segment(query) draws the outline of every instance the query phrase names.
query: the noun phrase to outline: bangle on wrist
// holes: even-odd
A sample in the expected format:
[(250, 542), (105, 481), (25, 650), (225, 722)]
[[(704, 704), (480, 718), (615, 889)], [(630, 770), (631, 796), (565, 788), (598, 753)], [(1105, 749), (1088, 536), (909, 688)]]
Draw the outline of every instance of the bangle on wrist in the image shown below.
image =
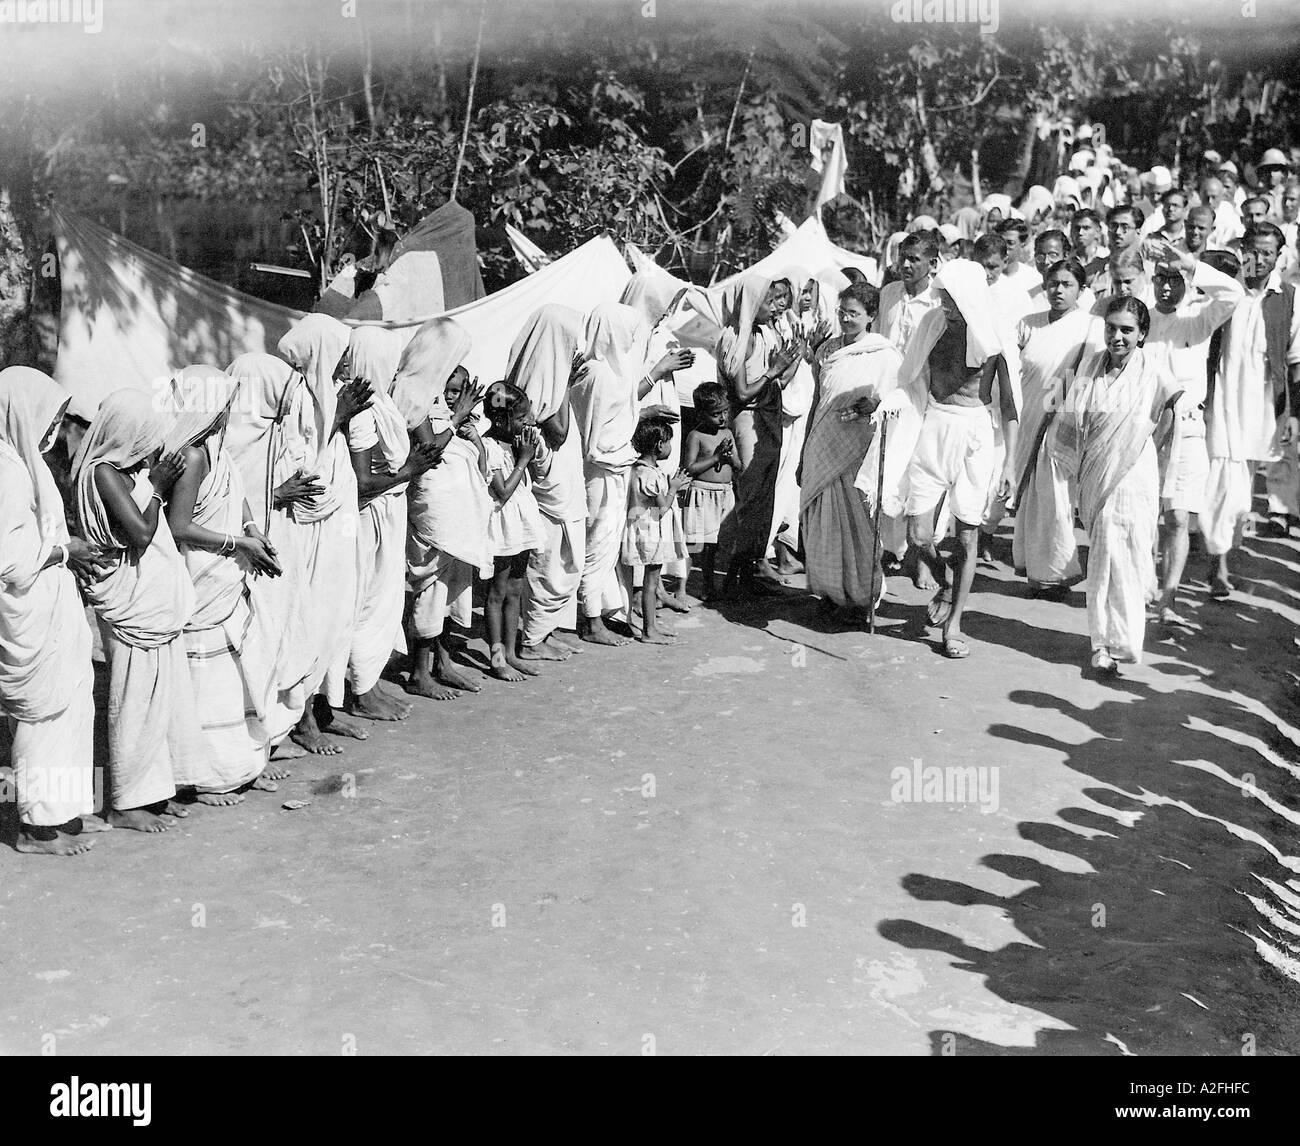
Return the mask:
[(247, 533), (250, 527), (256, 527), (256, 522), (252, 519), (248, 519), (243, 522), (241, 528), (244, 533)]
[(60, 558), (57, 563), (57, 566), (66, 568), (69, 560), (69, 547), (65, 544), (61, 544), (56, 547), (62, 552)]

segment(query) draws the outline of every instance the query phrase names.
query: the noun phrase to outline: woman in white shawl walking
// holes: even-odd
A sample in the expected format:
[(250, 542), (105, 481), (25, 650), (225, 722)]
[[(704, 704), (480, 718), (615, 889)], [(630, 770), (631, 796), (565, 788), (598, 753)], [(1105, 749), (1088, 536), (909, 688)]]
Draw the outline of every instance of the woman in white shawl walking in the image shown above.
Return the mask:
[(171, 420), (153, 396), (137, 390), (118, 390), (104, 398), (73, 463), (78, 530), (88, 541), (114, 552), (116, 567), (101, 580), (84, 585), (86, 597), (99, 618), (109, 669), (109, 820), (114, 826), (149, 832), (168, 830), (163, 815), (185, 814), (172, 800), (176, 790), (176, 775), (208, 770), (199, 760), (209, 750), (200, 729), (182, 634), (195, 609), (195, 590), (164, 517), (164, 503), (185, 464), (178, 455), (159, 456)]
[(842, 333), (820, 344), (813, 363), (816, 383), (799, 470), (802, 529), (809, 591), (821, 597), (824, 606), (866, 608), (883, 593), (884, 582), (877, 554), (873, 522), (854, 483), (878, 425), (870, 419), (881, 398), (896, 386), (901, 357), (887, 337), (869, 331), (880, 301), (877, 289), (863, 282), (849, 287), (839, 295), (838, 317)]
[(407, 652), (402, 627), (406, 582), (407, 484), (433, 466), (440, 455), (435, 446), (423, 445), (412, 448), (406, 423), (391, 394), (403, 346), (397, 332), (367, 325), (352, 330), (347, 357), (347, 375), (370, 384), (372, 403), (352, 419), (346, 432), (360, 501), (360, 523), (357, 539), (359, 609), (348, 658), (347, 680), (353, 694), (349, 712), (372, 720), (400, 720), (410, 715), (411, 705), (385, 692), (379, 680), (394, 651)]
[(217, 806), (237, 805), (250, 785), (274, 792), (276, 785), (263, 777), (269, 754), (269, 739), (263, 719), (274, 671), (274, 652), (261, 645), (254, 627), (246, 580), (260, 576), (279, 577), (281, 569), (245, 498), (243, 481), (224, 443), (231, 407), (238, 395), (240, 382), (225, 372), (209, 366), (189, 366), (173, 378), (171, 398), (177, 417), (164, 442), (164, 453), (180, 452), (185, 464), (168, 500), (168, 524), (183, 557), (195, 589), (195, 609), (185, 627), (184, 639), (199, 720), (208, 751), (197, 758), (175, 762), (177, 788), (190, 790), (199, 803)]
[(44, 456), (55, 444), (71, 396), (44, 373), (25, 367), (10, 367), (0, 372), (0, 594), (0, 705), (7, 719), (19, 816), (18, 852), (75, 856), (92, 845), (80, 835), (109, 826), (94, 815), (92, 637), (74, 578), (93, 581), (112, 567), (98, 547), (68, 535), (63, 502)]
[(346, 666), (358, 611), (357, 533), (359, 528), (357, 488), (345, 431), (352, 417), (371, 403), (370, 387), (362, 380), (336, 388), (335, 379), (347, 349), (350, 331), (344, 324), (318, 312), (306, 315), (279, 341), (278, 352), (306, 378), (306, 398), (298, 408), (296, 434), (307, 447), (307, 472), (317, 478), (323, 492), (293, 504), (290, 511), (295, 523), (309, 527), (298, 533), (305, 579), (307, 620), (315, 658), (305, 686), (309, 699), (292, 736), (307, 752), (331, 754), (340, 750), (323, 739), (322, 732), (365, 740), (369, 735), (362, 727), (337, 715), (334, 710), (343, 707)]
[(1077, 476), (1080, 518), (1091, 539), (1086, 584), (1092, 669), (1108, 675), (1117, 672), (1117, 661), (1141, 662), (1148, 599), (1156, 590), (1154, 557), (1159, 513), (1159, 473), (1153, 435), (1165, 409), (1174, 405), (1177, 418), (1186, 395), (1159, 355), (1147, 355), (1142, 348), (1151, 324), (1146, 306), (1133, 296), (1110, 299), (1105, 310), (1105, 350), (1094, 355), (1067, 393), (1047, 444), (1065, 473)]
[(1014, 504), (1013, 567), (1025, 575), (1035, 596), (1062, 597), (1081, 573), (1076, 551), (1073, 508), (1069, 482), (1043, 444), (1068, 383), (1081, 365), (1094, 316), (1077, 302), (1087, 279), (1082, 264), (1072, 258), (1046, 268), (1044, 290), (1050, 309), (1029, 314), (1018, 325), (1023, 401), (1015, 462), (1018, 477)]

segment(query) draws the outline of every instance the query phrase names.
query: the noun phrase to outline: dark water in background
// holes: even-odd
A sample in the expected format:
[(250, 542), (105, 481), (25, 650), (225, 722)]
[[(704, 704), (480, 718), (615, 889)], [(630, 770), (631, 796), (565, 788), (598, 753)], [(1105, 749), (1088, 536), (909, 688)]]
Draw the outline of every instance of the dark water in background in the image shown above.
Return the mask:
[(301, 244), (301, 232), (294, 220), (283, 219), (287, 202), (200, 200), (137, 193), (110, 195), (84, 214), (124, 237), (216, 281), (262, 299), (300, 309), (309, 309), (316, 299), (315, 278), (299, 278), (254, 271), (250, 265), (255, 261), (287, 266), (302, 266), (302, 257), (289, 251), (292, 244)]

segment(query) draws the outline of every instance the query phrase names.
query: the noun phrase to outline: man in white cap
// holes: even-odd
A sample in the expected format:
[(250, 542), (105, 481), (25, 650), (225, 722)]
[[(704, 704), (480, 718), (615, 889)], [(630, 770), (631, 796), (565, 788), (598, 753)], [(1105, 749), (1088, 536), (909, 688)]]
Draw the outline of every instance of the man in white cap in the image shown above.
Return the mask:
[[(938, 586), (927, 612), (930, 623), (942, 628), (942, 653), (950, 659), (965, 659), (971, 650), (961, 631), (961, 618), (973, 583), (979, 522), (984, 514), (989, 486), (995, 475), (992, 405), (997, 402), (1008, 446), (1002, 481), (1009, 490), (1013, 482), (1018, 395), (1011, 388), (984, 269), (973, 261), (956, 258), (940, 269), (934, 283), (941, 306), (922, 318), (899, 373), (899, 387), (885, 395), (874, 417), (899, 419), (885, 465), (886, 513), (899, 499), (908, 518), (909, 551), (915, 564), (913, 575), (918, 587)], [(935, 549), (934, 519), (940, 501), (945, 499), (957, 532), (957, 555), (951, 570)], [(876, 492), (872, 467), (881, 465), (876, 442), (857, 481), (872, 499)]]
[(1289, 172), (1290, 166), (1286, 156), (1279, 148), (1269, 148), (1256, 165), (1256, 174), (1259, 185), (1259, 194), (1266, 197), (1270, 204), (1270, 214), (1281, 219), (1282, 207), (1282, 190)]

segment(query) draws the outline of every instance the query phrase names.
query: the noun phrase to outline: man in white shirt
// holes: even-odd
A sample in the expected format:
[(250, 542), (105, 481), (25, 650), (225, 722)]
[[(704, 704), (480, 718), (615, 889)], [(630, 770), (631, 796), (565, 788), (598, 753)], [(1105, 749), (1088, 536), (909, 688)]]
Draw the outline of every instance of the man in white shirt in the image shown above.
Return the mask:
[(1268, 222), (1248, 232), (1242, 244), (1245, 296), (1236, 306), (1225, 336), (1208, 403), (1207, 436), (1210, 472), (1201, 524), (1211, 562), (1210, 583), (1212, 596), (1223, 599), (1231, 594), (1227, 554), (1240, 543), (1244, 525), (1250, 514), (1253, 475), (1259, 464), (1279, 460), (1282, 446), (1291, 454), (1289, 466), (1268, 468), (1269, 499), (1295, 506), (1294, 461), (1297, 424), (1294, 415), (1300, 401), (1300, 309), (1294, 305), (1295, 291), (1283, 284), (1277, 266), (1283, 235)]
[(1214, 227), (1214, 215), (1212, 209), (1204, 205), (1193, 207), (1188, 211), (1184, 228), (1183, 247), (1195, 259), (1199, 259), (1204, 251), (1209, 247), (1209, 237)]
[(917, 325), (924, 314), (940, 304), (932, 288), (933, 277), (938, 268), (938, 249), (933, 237), (927, 233), (913, 233), (902, 242), (899, 257), (900, 279), (887, 284), (881, 289), (878, 310), (872, 326), (873, 332), (883, 335), (903, 354)]
[(1226, 249), (1227, 245), (1232, 239), (1240, 237), (1244, 229), (1233, 205), (1226, 197), (1226, 190), (1222, 181), (1216, 177), (1210, 177), (1202, 180), (1200, 187), (1200, 201), (1198, 205), (1207, 207), (1214, 212), (1214, 223), (1206, 245), (1214, 248)]
[(1246, 294), (1239, 282), (1166, 243), (1151, 243), (1151, 253), (1158, 254), (1153, 283), (1155, 306), (1150, 309), (1150, 329), (1144, 346), (1148, 354), (1163, 354), (1170, 371), (1193, 401), (1188, 405), (1192, 416), (1176, 418), (1167, 443), (1161, 450), (1163, 529), (1161, 551), (1163, 559), (1160, 623), (1167, 626), (1181, 623), (1174, 609), (1175, 595), (1185, 568), (1188, 551), (1189, 515), (1203, 511), (1209, 471), (1204, 410), (1207, 391), (1207, 358), (1211, 335), (1229, 318)]

